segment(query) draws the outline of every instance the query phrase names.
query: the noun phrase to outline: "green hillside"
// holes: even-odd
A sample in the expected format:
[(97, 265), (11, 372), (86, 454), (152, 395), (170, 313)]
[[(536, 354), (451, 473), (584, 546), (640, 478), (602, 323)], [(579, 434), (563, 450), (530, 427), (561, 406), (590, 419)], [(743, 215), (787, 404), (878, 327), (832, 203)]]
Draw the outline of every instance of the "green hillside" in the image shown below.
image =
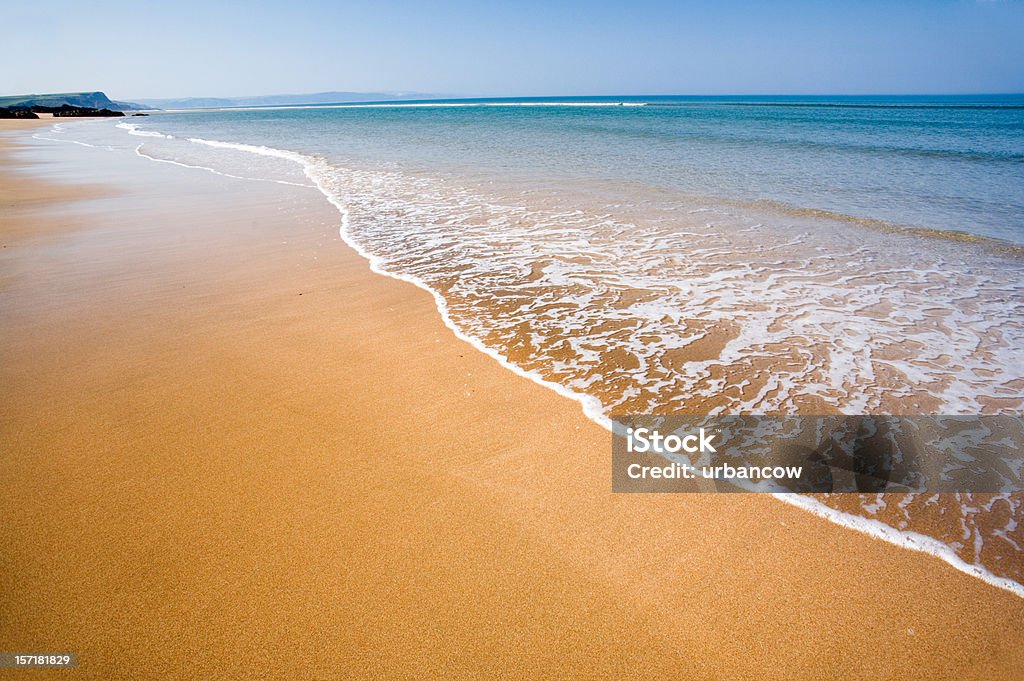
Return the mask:
[(104, 92), (91, 92), (34, 94), (0, 97), (0, 108), (23, 107), (53, 107), (58, 108), (64, 105), (89, 108), (123, 111), (137, 110), (145, 108), (139, 105), (127, 102), (118, 102), (109, 99)]

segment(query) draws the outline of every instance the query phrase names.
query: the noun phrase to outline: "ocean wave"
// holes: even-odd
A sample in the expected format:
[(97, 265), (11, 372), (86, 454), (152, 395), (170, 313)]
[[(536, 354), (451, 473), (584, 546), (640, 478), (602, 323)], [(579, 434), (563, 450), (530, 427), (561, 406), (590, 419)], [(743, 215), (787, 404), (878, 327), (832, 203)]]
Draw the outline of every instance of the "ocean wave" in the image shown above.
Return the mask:
[(124, 122), (116, 123), (116, 127), (126, 130), (130, 135), (137, 136), (158, 138), (170, 140), (175, 138), (173, 136), (154, 131), (141, 129), (137, 124)]
[(135, 147), (135, 154), (140, 157), (153, 161), (190, 169), (194, 169), (206, 171), (219, 176), (235, 179), (254, 181), (269, 182), (285, 185), (299, 187), (316, 188), (311, 184), (306, 184), (277, 179), (243, 176), (220, 171), (211, 167), (202, 165), (189, 164), (174, 160), (161, 158), (148, 154), (142, 151), (144, 144), (140, 144)]

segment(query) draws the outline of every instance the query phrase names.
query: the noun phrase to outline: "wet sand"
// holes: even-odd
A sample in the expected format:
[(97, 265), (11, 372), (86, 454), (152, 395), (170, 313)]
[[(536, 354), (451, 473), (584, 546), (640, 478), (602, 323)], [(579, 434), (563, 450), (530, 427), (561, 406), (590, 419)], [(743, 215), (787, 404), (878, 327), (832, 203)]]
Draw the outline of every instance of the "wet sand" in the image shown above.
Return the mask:
[[(583, 417), (577, 404), (513, 374), (458, 339), (443, 325), (428, 293), (376, 274), (337, 238), (338, 214), (312, 189), (243, 181), (68, 145), (68, 167), (36, 148), (14, 148), (27, 123), (4, 123), (0, 165), (0, 381), (4, 387), (0, 418), (0, 651), (76, 651), (82, 678), (184, 678), (438, 676), (765, 678), (1018, 678), (1024, 668), (1024, 600), (961, 573), (933, 557), (899, 549), (760, 495), (611, 495), (610, 435)], [(71, 185), (65, 182), (82, 163), (94, 169)]]

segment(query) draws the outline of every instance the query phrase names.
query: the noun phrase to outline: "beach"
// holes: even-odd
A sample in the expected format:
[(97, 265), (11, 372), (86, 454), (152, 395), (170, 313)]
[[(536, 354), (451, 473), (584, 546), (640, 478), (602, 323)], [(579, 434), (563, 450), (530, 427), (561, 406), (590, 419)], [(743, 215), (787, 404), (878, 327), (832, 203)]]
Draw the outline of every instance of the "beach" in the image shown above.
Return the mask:
[(0, 505), (0, 650), (75, 651), (82, 678), (168, 678), (449, 676), (757, 678), (776, 671), (789, 678), (1018, 678), (1024, 666), (1024, 600), (923, 553), (901, 549), (762, 495), (612, 495), (609, 433), (583, 415), (579, 404), (509, 370), (451, 333), (426, 290), (378, 274), (338, 237), (339, 213), (314, 188), (242, 179), (77, 145), (23, 146), (27, 136), (50, 122), (2, 122), (0, 161), (0, 350), (2, 379)]

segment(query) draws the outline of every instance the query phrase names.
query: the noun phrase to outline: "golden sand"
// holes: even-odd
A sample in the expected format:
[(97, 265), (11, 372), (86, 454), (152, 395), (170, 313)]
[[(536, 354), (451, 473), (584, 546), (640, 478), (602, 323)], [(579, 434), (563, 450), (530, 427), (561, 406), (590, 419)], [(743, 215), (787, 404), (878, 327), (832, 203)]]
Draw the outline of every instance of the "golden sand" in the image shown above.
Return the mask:
[(83, 198), (92, 190), (24, 179), (10, 154), (8, 134), (0, 183), (0, 385), (0, 651), (76, 651), (79, 678), (320, 678), (398, 676), (777, 678), (1019, 678), (1024, 665), (1024, 601), (932, 558), (889, 545), (759, 495), (611, 495), (610, 435), (584, 418), (576, 404), (508, 371), (457, 338), (443, 325), (428, 293), (379, 275), (337, 238), (337, 214), (311, 190), (238, 181), (139, 160), (131, 187), (107, 186), (100, 211)]

